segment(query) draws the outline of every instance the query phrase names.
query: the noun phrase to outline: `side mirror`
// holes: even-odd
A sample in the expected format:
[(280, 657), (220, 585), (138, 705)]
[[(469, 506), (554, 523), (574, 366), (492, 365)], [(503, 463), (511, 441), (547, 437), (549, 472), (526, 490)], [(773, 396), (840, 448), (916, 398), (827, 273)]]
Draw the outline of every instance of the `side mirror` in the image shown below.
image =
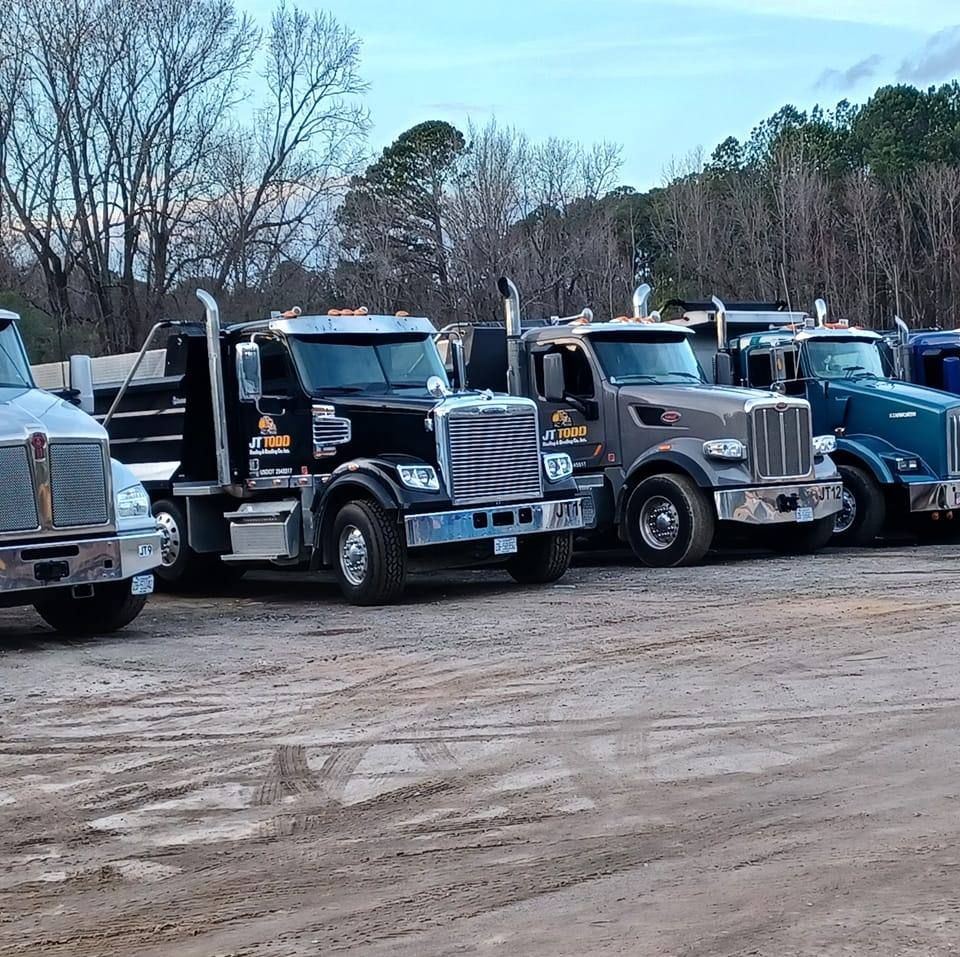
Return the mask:
[(238, 395), (241, 402), (256, 403), (263, 397), (260, 351), (259, 346), (254, 342), (243, 342), (236, 345), (236, 370), (238, 385)]
[(733, 385), (733, 368), (732, 359), (729, 353), (724, 352), (720, 352), (716, 354), (714, 361), (714, 378), (717, 385)]
[(555, 353), (544, 355), (543, 367), (544, 387), (544, 395), (547, 400), (553, 402), (565, 402), (565, 381), (562, 356)]
[(69, 365), (70, 387), (76, 396), (79, 407), (89, 415), (93, 415), (95, 410), (92, 362), (90, 357), (86, 355), (74, 355), (70, 357)]
[(466, 389), (467, 385), (465, 350), (463, 341), (459, 339), (451, 339), (450, 346), (454, 384), (456, 390), (461, 391)]
[(428, 393), (435, 398), (443, 400), (450, 393), (441, 377), (433, 375), (427, 379), (425, 388)]

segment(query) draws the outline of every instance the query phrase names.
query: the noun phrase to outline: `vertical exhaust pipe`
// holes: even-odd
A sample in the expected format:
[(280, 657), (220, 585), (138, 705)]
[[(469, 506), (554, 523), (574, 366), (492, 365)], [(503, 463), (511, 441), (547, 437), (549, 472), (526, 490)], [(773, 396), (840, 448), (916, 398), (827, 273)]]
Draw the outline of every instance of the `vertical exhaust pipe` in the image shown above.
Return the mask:
[(815, 302), (816, 326), (821, 329), (825, 325), (828, 312), (827, 304), (824, 299), (818, 298)]
[(894, 315), (894, 323), (897, 330), (898, 340), (899, 344), (904, 346), (909, 344), (909, 337), (910, 333), (909, 328), (899, 315)]
[(518, 396), (522, 394), (521, 389), (520, 341), (522, 333), (519, 293), (514, 283), (505, 276), (498, 280), (497, 285), (504, 302), (505, 325), (507, 349), (507, 390), (510, 395)]
[(718, 351), (723, 352), (727, 349), (727, 317), (725, 305), (718, 297), (714, 296), (711, 298), (715, 309), (715, 316), (717, 335)]
[(635, 289), (632, 297), (633, 313), (633, 318), (643, 318), (648, 316), (648, 309), (650, 298), (652, 294), (652, 288), (649, 284), (643, 283)]
[(206, 317), (206, 337), (213, 417), (215, 449), (218, 483), (224, 490), (232, 484), (227, 433), (225, 395), (221, 349), (219, 309), (214, 297), (204, 290), (198, 289), (195, 294), (204, 306)]

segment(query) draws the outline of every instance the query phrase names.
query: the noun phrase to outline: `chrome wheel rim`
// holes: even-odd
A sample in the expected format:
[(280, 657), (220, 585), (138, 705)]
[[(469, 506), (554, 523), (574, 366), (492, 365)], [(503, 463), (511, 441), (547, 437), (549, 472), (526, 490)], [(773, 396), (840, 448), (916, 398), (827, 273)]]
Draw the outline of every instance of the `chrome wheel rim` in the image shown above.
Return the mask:
[(346, 525), (341, 532), (339, 542), (340, 566), (345, 579), (353, 586), (359, 586), (363, 584), (368, 570), (368, 550), (366, 541), (360, 529), (352, 525)]
[(836, 514), (834, 525), (834, 534), (841, 534), (848, 531), (853, 525), (856, 519), (857, 511), (857, 505), (855, 497), (851, 491), (844, 484), (841, 498), (842, 506), (841, 510)]
[(173, 516), (166, 512), (160, 512), (155, 517), (161, 536), (161, 559), (163, 567), (170, 567), (176, 562), (180, 555), (182, 546), (180, 530)]
[(639, 518), (641, 535), (646, 545), (658, 551), (667, 549), (677, 541), (680, 533), (679, 511), (665, 496), (653, 496), (644, 502)]

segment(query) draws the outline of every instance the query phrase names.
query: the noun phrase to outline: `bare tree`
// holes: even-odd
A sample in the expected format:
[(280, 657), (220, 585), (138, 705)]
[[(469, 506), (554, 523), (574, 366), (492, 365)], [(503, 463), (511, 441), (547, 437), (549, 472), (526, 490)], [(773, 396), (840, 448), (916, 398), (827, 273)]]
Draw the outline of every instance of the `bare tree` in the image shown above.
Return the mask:
[[(210, 209), (212, 252), (218, 286), (246, 288), (282, 256), (294, 253), (305, 262), (333, 225), (328, 202), (344, 188), (346, 178), (355, 170), (368, 121), (366, 111), (357, 97), (366, 89), (358, 74), (359, 40), (328, 13), (309, 14), (283, 4), (274, 12), (267, 42), (267, 63), (264, 76), (270, 103), (259, 111), (254, 126), (234, 128), (214, 162), (220, 171), (219, 194)], [(294, 241), (300, 249), (289, 248)]]

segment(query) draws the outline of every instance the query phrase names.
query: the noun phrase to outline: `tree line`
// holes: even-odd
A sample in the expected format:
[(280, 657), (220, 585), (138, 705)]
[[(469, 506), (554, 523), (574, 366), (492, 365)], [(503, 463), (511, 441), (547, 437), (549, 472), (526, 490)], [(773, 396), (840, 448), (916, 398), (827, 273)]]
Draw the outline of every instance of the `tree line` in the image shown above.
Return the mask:
[(330, 15), (278, 4), (264, 27), (236, 11), (231, 0), (22, 0), (0, 12), (0, 305), (21, 311), (35, 357), (133, 349), (155, 321), (196, 312), (193, 290), (202, 285), (219, 295), (227, 318), (246, 319), (295, 304), (318, 310), (340, 305), (426, 313), (439, 324), (500, 318), (495, 278), (506, 272), (518, 282), (529, 316), (565, 315), (588, 305), (600, 316), (624, 312), (637, 274), (665, 297), (784, 300), (801, 309), (823, 294), (835, 314), (870, 326), (889, 326), (894, 312), (916, 325), (951, 325), (960, 279), (960, 84), (922, 90), (903, 85), (881, 88), (862, 106), (843, 101), (833, 110), (783, 108), (742, 139), (728, 138), (711, 153), (670, 161), (661, 186), (642, 192), (621, 184), (622, 151), (615, 143), (584, 144), (560, 138), (533, 143), (521, 131), (491, 122), (462, 130), (442, 121), (423, 121), (371, 158), (360, 39)]

